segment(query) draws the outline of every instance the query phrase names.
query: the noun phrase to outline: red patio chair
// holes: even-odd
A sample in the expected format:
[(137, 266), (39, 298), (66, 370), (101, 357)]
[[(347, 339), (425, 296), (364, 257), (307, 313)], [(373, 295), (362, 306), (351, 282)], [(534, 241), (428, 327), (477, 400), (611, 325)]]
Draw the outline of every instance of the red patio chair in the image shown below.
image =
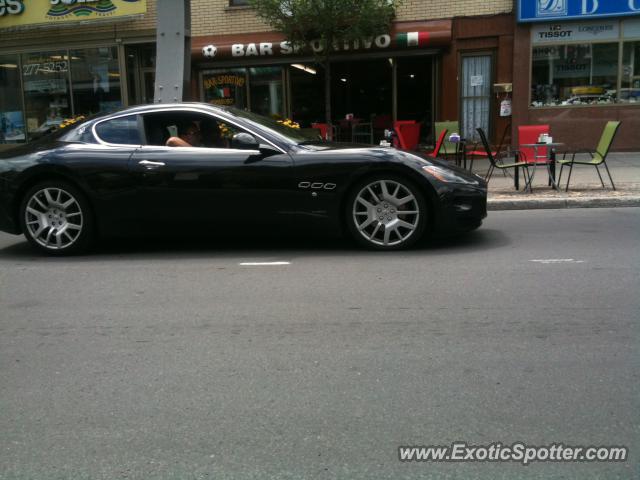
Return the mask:
[(394, 146), (403, 150), (416, 150), (418, 144), (420, 132), (420, 124), (413, 120), (406, 121), (398, 121), (394, 122), (394, 129), (396, 133), (397, 142), (394, 142)]
[[(550, 129), (549, 125), (522, 125), (518, 127), (518, 136), (520, 145), (527, 144), (533, 144), (538, 143), (538, 140), (541, 134), (550, 134)], [(547, 164), (547, 147), (537, 147), (537, 159), (535, 149), (531, 147), (519, 147), (519, 153), (522, 160), (530, 164)]]
[(448, 131), (447, 129), (443, 129), (440, 134), (440, 135), (437, 140), (436, 144), (433, 151), (426, 154), (430, 157), (434, 158), (438, 156), (446, 137), (446, 135)]

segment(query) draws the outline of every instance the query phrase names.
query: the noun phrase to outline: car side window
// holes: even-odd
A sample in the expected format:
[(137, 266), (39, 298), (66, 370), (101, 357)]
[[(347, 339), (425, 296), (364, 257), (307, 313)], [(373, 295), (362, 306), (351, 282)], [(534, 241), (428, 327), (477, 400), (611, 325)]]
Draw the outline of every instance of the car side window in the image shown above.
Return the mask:
[(95, 129), (97, 136), (103, 141), (108, 143), (132, 145), (138, 145), (142, 144), (138, 127), (137, 115), (131, 115), (129, 116), (116, 118), (99, 123)]
[(234, 134), (244, 131), (233, 125), (224, 122), (224, 119), (205, 114), (193, 112), (172, 111), (170, 112), (160, 112), (143, 115), (146, 141), (145, 145), (178, 147), (187, 146), (199, 148), (231, 148), (231, 140)]

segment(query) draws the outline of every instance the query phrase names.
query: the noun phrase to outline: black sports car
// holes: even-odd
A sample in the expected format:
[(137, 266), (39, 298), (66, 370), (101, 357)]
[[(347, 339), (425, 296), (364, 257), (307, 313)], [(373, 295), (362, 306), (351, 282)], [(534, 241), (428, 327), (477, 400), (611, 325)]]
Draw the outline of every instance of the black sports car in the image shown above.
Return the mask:
[(120, 235), (143, 231), (163, 233), (193, 229), (226, 235), (247, 228), (277, 231), (287, 226), (306, 231), (316, 228), (330, 232), (347, 232), (363, 246), (387, 250), (405, 248), (417, 242), (426, 231), (467, 231), (479, 227), (486, 214), (486, 183), (479, 177), (442, 161), (390, 148), (327, 142), (271, 119), (233, 108), (220, 108), (198, 103), (144, 105), (68, 124), (41, 140), (0, 152), (0, 231), (24, 235), (34, 246), (51, 254), (70, 254), (86, 249), (95, 235)]

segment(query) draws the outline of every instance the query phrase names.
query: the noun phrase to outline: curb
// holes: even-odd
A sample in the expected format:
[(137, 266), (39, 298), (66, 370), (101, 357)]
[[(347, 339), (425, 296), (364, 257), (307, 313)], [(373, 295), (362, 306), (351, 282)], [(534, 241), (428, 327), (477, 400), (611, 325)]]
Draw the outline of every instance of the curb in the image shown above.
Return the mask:
[(590, 197), (568, 198), (539, 198), (535, 199), (531, 198), (513, 199), (489, 199), (487, 203), (487, 210), (493, 211), (504, 210), (550, 209), (581, 208), (606, 208), (629, 207), (636, 207), (640, 206), (640, 195), (630, 195), (621, 197)]

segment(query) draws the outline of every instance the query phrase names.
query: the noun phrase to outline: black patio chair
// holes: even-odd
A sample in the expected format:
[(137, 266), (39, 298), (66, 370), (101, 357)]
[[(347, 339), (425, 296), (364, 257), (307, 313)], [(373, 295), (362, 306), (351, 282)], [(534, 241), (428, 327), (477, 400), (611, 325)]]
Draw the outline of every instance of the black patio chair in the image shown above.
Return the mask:
[(488, 141), (485, 133), (482, 128), (476, 128), (479, 135), (487, 157), (490, 163), (489, 169), (485, 177), (485, 181), (488, 183), (495, 169), (503, 171), (510, 169), (514, 169), (522, 168), (525, 181), (525, 191), (528, 187), (531, 192), (531, 177), (529, 173), (527, 161), (517, 161), (510, 163), (504, 163), (503, 159), (507, 156), (505, 155), (501, 155), (499, 151), (495, 155)]

